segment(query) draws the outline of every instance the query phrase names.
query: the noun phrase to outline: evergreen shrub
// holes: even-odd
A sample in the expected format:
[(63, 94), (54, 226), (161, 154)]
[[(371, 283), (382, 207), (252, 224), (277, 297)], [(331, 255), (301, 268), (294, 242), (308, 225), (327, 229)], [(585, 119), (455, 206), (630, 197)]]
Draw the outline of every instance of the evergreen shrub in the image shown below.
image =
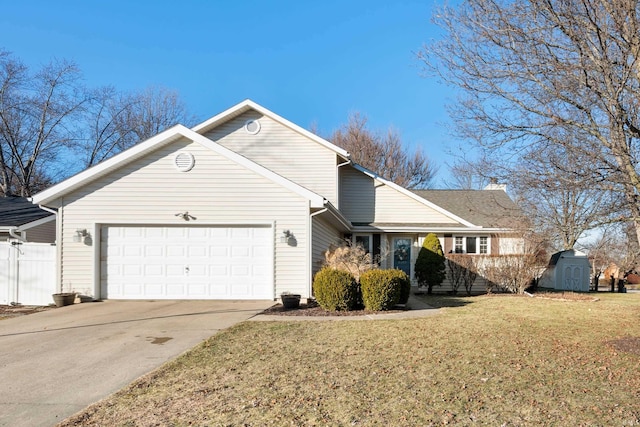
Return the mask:
[(339, 270), (328, 267), (323, 267), (315, 276), (313, 284), (314, 295), (317, 302), (323, 309), (330, 311), (342, 311), (355, 309), (360, 299), (360, 291), (359, 286), (351, 273), (343, 270)]

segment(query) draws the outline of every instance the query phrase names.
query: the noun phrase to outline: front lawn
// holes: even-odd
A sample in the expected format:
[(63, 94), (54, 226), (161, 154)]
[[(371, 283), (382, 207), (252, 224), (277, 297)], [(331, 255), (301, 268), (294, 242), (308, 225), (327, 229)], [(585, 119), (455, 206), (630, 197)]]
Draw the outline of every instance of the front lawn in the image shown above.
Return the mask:
[(420, 319), (379, 321), (247, 322), (217, 335), (195, 349), (102, 402), (68, 420), (62, 425), (110, 425), (133, 426), (166, 425), (278, 425), (474, 425), (636, 425), (640, 423), (640, 294), (598, 294), (599, 301), (564, 301), (513, 296), (437, 297), (441, 313)]

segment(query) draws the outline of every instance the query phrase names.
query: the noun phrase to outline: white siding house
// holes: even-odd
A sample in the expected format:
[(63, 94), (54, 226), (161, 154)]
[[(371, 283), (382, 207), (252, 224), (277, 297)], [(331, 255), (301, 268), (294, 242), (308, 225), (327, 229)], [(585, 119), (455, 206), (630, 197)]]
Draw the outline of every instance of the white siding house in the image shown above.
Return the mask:
[(34, 202), (58, 211), (57, 289), (75, 291), (93, 298), (160, 299), (275, 299), (283, 292), (300, 293), (303, 298), (311, 296), (313, 275), (321, 266), (326, 249), (346, 238), (367, 242), (367, 249), (382, 257), (382, 266), (405, 269), (411, 276), (421, 240), (428, 232), (437, 231), (445, 241), (453, 235), (497, 235), (508, 230), (482, 224), (450, 210), (424, 196), (398, 186), (353, 163), (349, 153), (247, 99), (191, 129), (176, 126), (34, 196)]

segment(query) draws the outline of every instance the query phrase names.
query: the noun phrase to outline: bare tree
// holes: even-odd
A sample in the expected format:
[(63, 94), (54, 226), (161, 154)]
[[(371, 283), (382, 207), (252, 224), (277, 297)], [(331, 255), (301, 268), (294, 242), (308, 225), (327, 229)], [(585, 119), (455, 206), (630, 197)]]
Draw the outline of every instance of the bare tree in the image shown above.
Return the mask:
[(65, 61), (55, 60), (44, 66), (33, 75), (23, 63), (7, 52), (0, 50), (0, 194), (28, 196), (49, 184), (57, 168), (55, 163), (63, 149), (71, 145), (77, 128), (73, 119), (77, 118), (87, 98), (80, 82), (80, 73), (75, 64)]
[(329, 138), (331, 142), (347, 150), (355, 162), (391, 181), (399, 185), (410, 188), (427, 188), (437, 173), (437, 168), (419, 148), (411, 154), (403, 145), (400, 136), (396, 130), (390, 129), (383, 135), (372, 131), (367, 128), (367, 118), (358, 113), (349, 115), (348, 123), (333, 133)]
[(87, 109), (87, 134), (80, 144), (81, 154), (84, 158), (87, 167), (99, 162), (161, 132), (174, 125), (180, 123), (189, 126), (196, 120), (188, 113), (186, 106), (175, 91), (160, 87), (150, 87), (138, 93), (128, 94), (118, 92), (114, 87), (105, 87), (94, 91), (91, 98), (90, 108)]
[(455, 7), (443, 7), (436, 13), (435, 22), (446, 31), (442, 39), (422, 49), (419, 55), (429, 70), (461, 90), (464, 98), (451, 108), (461, 136), (474, 139), (482, 149), (494, 151), (509, 162), (524, 152), (534, 150), (549, 152), (555, 147), (566, 147), (590, 160), (588, 169), (565, 166), (580, 181), (597, 188), (620, 193), (624, 203), (625, 219), (634, 225), (635, 241), (640, 241), (640, 176), (638, 172), (638, 143), (640, 136), (640, 22), (638, 18), (639, 2), (631, 0), (512, 0), (468, 0)]
[(456, 254), (452, 253), (446, 255), (447, 264), (449, 271), (453, 294), (456, 295), (459, 287), (462, 283), (466, 291), (467, 295), (471, 295), (472, 288), (477, 276), (477, 268), (473, 255), (463, 254)]

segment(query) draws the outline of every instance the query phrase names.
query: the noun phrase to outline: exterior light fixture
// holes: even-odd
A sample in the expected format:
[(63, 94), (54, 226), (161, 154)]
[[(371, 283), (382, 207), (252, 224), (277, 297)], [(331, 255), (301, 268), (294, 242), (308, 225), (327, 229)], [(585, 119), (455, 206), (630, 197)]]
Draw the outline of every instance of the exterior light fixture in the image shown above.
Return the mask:
[(284, 230), (280, 238), (280, 242), (283, 243), (288, 243), (291, 238), (293, 237), (293, 233), (289, 230)]
[(198, 219), (192, 215), (190, 215), (188, 211), (184, 211), (186, 212), (180, 212), (175, 214), (176, 217), (179, 217), (186, 221), (188, 221)]
[(79, 243), (84, 241), (84, 240), (88, 235), (88, 231), (85, 229), (76, 229), (75, 233), (73, 236), (73, 242)]

